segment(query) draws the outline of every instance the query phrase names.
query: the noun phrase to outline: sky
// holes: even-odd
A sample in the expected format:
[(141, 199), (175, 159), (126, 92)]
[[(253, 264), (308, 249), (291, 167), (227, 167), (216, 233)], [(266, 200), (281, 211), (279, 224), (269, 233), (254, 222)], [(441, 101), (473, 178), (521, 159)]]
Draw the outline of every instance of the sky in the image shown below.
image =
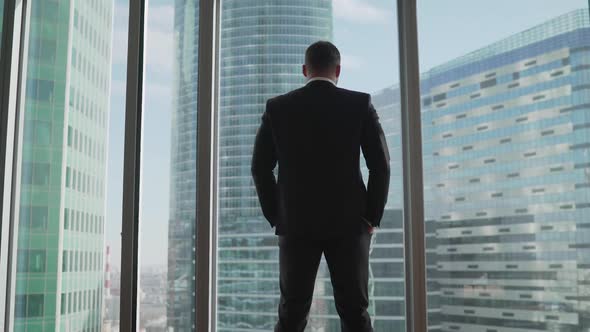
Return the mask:
[[(140, 262), (142, 266), (165, 265), (167, 256), (167, 231), (169, 200), (170, 148), (170, 136), (173, 84), (173, 66), (174, 52), (173, 33), (174, 0), (149, 0), (146, 48), (145, 92), (143, 127), (140, 212)], [(420, 64), (423, 71), (531, 27), (574, 9), (588, 7), (588, 0), (418, 0), (418, 24)], [(342, 72), (339, 85), (351, 89), (374, 92), (397, 83), (399, 73), (398, 42), (396, 5), (394, 0), (333, 0), (334, 14), (334, 40), (342, 55)], [(112, 265), (119, 266), (120, 243), (124, 124), (128, 12), (128, 0), (115, 0), (112, 73), (107, 196), (107, 219), (106, 242), (111, 248)]]

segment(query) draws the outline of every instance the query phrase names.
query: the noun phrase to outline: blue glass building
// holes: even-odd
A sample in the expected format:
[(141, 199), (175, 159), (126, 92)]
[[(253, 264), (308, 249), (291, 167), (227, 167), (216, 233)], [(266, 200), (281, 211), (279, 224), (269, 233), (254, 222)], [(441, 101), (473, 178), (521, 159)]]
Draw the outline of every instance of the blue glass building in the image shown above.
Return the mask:
[[(381, 124), (385, 133), (389, 150), (391, 175), (388, 199), (380, 227), (373, 235), (370, 256), (370, 279), (369, 283), (370, 297), (370, 311), (375, 331), (405, 331), (405, 291), (403, 231), (403, 187), (402, 166), (400, 89), (395, 86), (372, 93), (372, 103), (378, 112)], [(362, 160), (363, 174), (366, 183), (368, 172)]]
[(590, 113), (590, 26), (588, 9), (583, 9), (566, 14), (432, 69), (423, 74), (421, 82), (425, 185), (425, 214), (436, 239), (430, 245), (428, 276), (440, 307), (440, 330), (479, 332), (590, 331)]
[[(561, 16), (427, 71), (421, 77), (425, 196), (429, 331), (508, 332), (558, 331), (581, 332), (590, 330), (590, 85), (590, 25), (588, 9), (581, 9)], [(393, 87), (374, 94), (374, 103), (381, 118), (392, 152), (396, 151), (400, 139), (392, 139), (400, 130), (388, 124), (399, 113), (398, 88)], [(393, 176), (392, 186), (400, 185)]]
[(196, 171), (197, 93), (198, 39), (198, 2), (191, 0), (175, 0), (174, 23), (176, 55), (175, 60), (175, 81), (174, 104), (172, 109), (170, 199), (170, 206), (168, 230), (167, 311), (167, 326), (172, 331), (190, 331), (194, 329), (195, 264), (194, 260), (195, 238)]

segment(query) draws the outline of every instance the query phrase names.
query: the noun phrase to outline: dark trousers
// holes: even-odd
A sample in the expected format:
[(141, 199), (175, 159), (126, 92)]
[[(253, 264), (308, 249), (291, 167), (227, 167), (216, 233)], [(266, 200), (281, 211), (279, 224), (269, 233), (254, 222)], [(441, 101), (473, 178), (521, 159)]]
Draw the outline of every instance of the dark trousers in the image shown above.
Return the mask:
[(279, 319), (274, 332), (303, 332), (306, 326), (311, 305), (316, 276), (322, 253), (324, 254), (330, 273), (336, 307), (341, 323), (341, 332), (372, 332), (371, 320), (367, 311), (368, 303), (369, 251), (371, 236), (368, 232), (363, 234), (357, 234), (330, 239), (313, 239), (297, 236), (279, 236), (280, 285), (281, 297), (278, 311)]

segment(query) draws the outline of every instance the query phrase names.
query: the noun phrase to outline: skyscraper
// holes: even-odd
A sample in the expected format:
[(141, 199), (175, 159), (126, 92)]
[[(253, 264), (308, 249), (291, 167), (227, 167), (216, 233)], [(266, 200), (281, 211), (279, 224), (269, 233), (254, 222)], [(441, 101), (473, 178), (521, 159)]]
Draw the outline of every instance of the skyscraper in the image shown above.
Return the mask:
[(587, 331), (590, 327), (589, 307), (590, 245), (590, 192), (589, 171), (590, 127), (588, 117), (590, 113), (590, 27), (588, 9), (582, 9), (561, 16), (425, 72), (422, 82), (426, 218), (436, 222), (437, 253), (436, 272), (429, 276), (440, 285), (441, 325), (443, 330), (479, 332), (490, 331)]
[(332, 40), (332, 2), (320, 0), (228, 0), (222, 2), (220, 66), (219, 162), (218, 291), (218, 331), (240, 331), (244, 329), (273, 330), (278, 302), (278, 252), (274, 232), (262, 216), (250, 171), (252, 149), (256, 132), (267, 99), (302, 86), (304, 82), (301, 70), (306, 48), (316, 40)]
[[(389, 150), (391, 175), (388, 199), (382, 219), (380, 228), (373, 234), (370, 257), (370, 279), (369, 284), (370, 306), (369, 311), (372, 316), (374, 331), (405, 331), (405, 292), (403, 228), (403, 189), (402, 166), (400, 89), (395, 86), (372, 93), (372, 103), (378, 113), (386, 138)], [(361, 160), (365, 182), (369, 172)]]
[(102, 304), (106, 160), (110, 90), (112, 17), (113, 5), (111, 1), (62, 1), (31, 1), (30, 32), (28, 38), (28, 53), (25, 67), (26, 89), (24, 96), (24, 132), (22, 136), (20, 194), (18, 198), (18, 217), (14, 314), (14, 331), (59, 331), (74, 330), (97, 331), (101, 329)]
[[(222, 4), (219, 141), (219, 183), (218, 330), (231, 331), (246, 327), (269, 328), (274, 324), (274, 313), (278, 299), (276, 239), (260, 212), (250, 173), (251, 148), (256, 130), (267, 99), (301, 86), (305, 82), (300, 72), (306, 47), (318, 39), (332, 39), (332, 10), (330, 1), (225, 0)], [(195, 1), (177, 0), (175, 4), (176, 67), (175, 101), (172, 124), (171, 197), (169, 231), (168, 276), (168, 326), (177, 331), (188, 331), (194, 324), (194, 253), (196, 169), (196, 145), (198, 13)]]
[(167, 326), (174, 331), (191, 331), (194, 327), (194, 296), (195, 264), (194, 259), (195, 239), (196, 179), (197, 91), (198, 47), (198, 24), (199, 20), (198, 1), (190, 0), (176, 0), (174, 16), (175, 48), (175, 81), (174, 104), (172, 109), (170, 199), (170, 207), (168, 231), (167, 306)]
[[(426, 237), (430, 330), (482, 332), (492, 331), (513, 332), (563, 331), (580, 332), (590, 330), (590, 282), (590, 153), (590, 128), (588, 116), (590, 112), (590, 25), (588, 9), (581, 9), (561, 16), (429, 70), (421, 76), (425, 187)], [(387, 117), (390, 113), (379, 111), (380, 117)]]

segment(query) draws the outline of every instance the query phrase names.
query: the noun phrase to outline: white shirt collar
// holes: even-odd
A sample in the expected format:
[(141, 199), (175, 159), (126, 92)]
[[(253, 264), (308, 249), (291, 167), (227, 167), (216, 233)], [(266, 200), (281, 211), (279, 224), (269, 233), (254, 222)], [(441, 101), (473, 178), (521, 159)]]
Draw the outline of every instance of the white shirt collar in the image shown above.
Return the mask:
[(306, 84), (315, 81), (326, 81), (331, 83), (335, 86), (337, 85), (335, 81), (329, 78), (325, 77), (321, 77), (317, 76), (309, 79), (308, 80)]

